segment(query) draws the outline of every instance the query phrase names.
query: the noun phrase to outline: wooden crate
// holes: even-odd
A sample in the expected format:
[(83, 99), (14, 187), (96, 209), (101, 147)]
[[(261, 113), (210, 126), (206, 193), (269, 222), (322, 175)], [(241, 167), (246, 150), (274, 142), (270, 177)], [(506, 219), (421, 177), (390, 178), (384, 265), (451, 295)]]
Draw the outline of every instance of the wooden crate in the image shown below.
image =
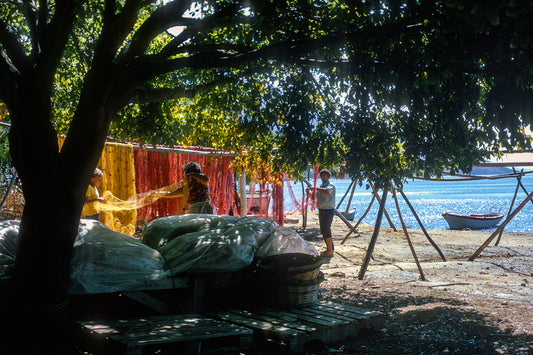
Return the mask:
[(144, 352), (155, 352), (161, 349), (168, 351), (170, 349), (178, 353), (200, 353), (208, 350), (243, 350), (250, 347), (253, 339), (253, 331), (248, 328), (196, 314), (187, 315), (154, 316), (139, 318), (96, 322), (98, 321), (78, 321), (77, 324), (79, 329), (77, 338), (81, 348), (88, 345), (88, 350), (95, 354), (141, 354)]
[(362, 329), (382, 329), (386, 316), (381, 312), (368, 310), (332, 302), (319, 302), (312, 306), (302, 308), (286, 309), (281, 309), (262, 307), (256, 307), (249, 309), (238, 309), (234, 308), (217, 311), (216, 315), (219, 319), (250, 328), (254, 330), (254, 344), (259, 349), (266, 344), (278, 344), (280, 348), (290, 351), (304, 351), (305, 345), (316, 340), (328, 344), (342, 341), (348, 338), (357, 336)]

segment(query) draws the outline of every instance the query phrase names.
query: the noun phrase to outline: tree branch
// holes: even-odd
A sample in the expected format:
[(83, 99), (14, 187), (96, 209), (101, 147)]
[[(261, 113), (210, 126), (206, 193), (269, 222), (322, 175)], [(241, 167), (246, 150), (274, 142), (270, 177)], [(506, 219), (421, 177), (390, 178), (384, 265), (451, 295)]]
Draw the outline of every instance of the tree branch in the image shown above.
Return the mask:
[(174, 0), (159, 8), (146, 20), (136, 32), (128, 46), (123, 50), (120, 56), (120, 60), (123, 61), (129, 58), (134, 58), (139, 55), (142, 55), (153, 38), (168, 28), (178, 25), (182, 15), (175, 15), (178, 14), (182, 14), (190, 5), (191, 1), (184, 1)]
[[(314, 65), (321, 67), (345, 66), (350, 64), (346, 61), (328, 61), (309, 58), (310, 49), (328, 48), (344, 45), (349, 42), (355, 42), (367, 39), (371, 36), (385, 36), (391, 33), (406, 32), (420, 32), (420, 28), (412, 25), (413, 19), (408, 19), (398, 22), (390, 23), (350, 33), (339, 33), (317, 39), (307, 38), (279, 42), (269, 46), (257, 49), (245, 46), (226, 44), (202, 45), (194, 45), (176, 48), (180, 50), (172, 53), (174, 55), (183, 52), (195, 53), (189, 57), (164, 60), (159, 55), (147, 56), (139, 59), (142, 64), (144, 74), (151, 73), (155, 76), (171, 72), (178, 69), (186, 67), (200, 69), (237, 67), (246, 63), (262, 60), (274, 60), (294, 64)], [(135, 64), (129, 68), (135, 68)], [(164, 54), (170, 55), (169, 51)]]
[[(39, 21), (37, 21), (36, 12), (42, 13), (46, 10), (42, 9), (47, 7), (46, 0), (41, 0), (39, 6), (39, 10), (34, 6), (30, 0), (24, 0), (21, 6), (21, 11), (26, 18), (28, 25), (30, 34), (29, 37), (31, 41), (32, 55), (36, 57), (39, 52), (39, 34), (38, 25), (41, 21), (41, 16), (39, 16)], [(44, 20), (43, 23), (47, 23)], [(40, 27), (44, 27), (42, 24)]]
[(146, 50), (150, 42), (158, 35), (172, 27), (177, 26), (183, 26), (187, 29), (173, 39), (159, 52), (162, 57), (173, 55), (177, 50), (179, 45), (192, 38), (197, 34), (201, 32), (206, 32), (218, 26), (234, 25), (244, 21), (236, 21), (235, 15), (242, 5), (238, 4), (233, 4), (223, 7), (214, 14), (201, 19), (196, 19), (184, 18), (177, 13), (183, 14), (190, 7), (190, 3), (184, 4), (178, 1), (173, 1), (155, 11), (143, 24), (135, 34), (129, 45), (121, 55), (121, 61), (125, 61), (142, 55)]
[(71, 32), (74, 18), (74, 11), (77, 1), (67, 0), (56, 0), (55, 5), (55, 12), (50, 22), (46, 25), (46, 19), (48, 16), (48, 9), (43, 9), (39, 16), (39, 22), (43, 21), (45, 23), (39, 23), (37, 29), (39, 33), (35, 36), (39, 38), (39, 44), (38, 57), (37, 61), (42, 75), (47, 76), (49, 81), (44, 81), (52, 83), (54, 74)]
[(239, 79), (248, 78), (255, 74), (259, 74), (267, 72), (271, 72), (272, 68), (266, 64), (261, 67), (247, 68), (248, 69), (241, 70), (237, 73), (229, 75), (221, 76), (207, 83), (193, 86), (195, 88), (187, 89), (182, 87), (170, 88), (162, 88), (140, 89), (134, 91), (130, 98), (130, 102), (152, 102), (172, 99), (187, 98), (191, 98), (201, 92), (223, 85), (233, 84), (237, 83)]
[(29, 61), (22, 46), (18, 41), (18, 37), (8, 29), (8, 27), (2, 18), (0, 18), (0, 42), (5, 52), (5, 56), (2, 57), (6, 62), (7, 66), (13, 69), (19, 73), (23, 71), (29, 65)]
[(184, 19), (180, 25), (186, 25), (186, 29), (172, 40), (159, 52), (159, 56), (165, 58), (172, 55), (178, 51), (183, 52), (183, 47), (178, 47), (188, 39), (193, 38), (198, 32), (205, 32), (217, 27), (228, 27), (247, 22), (240, 16), (237, 18), (231, 18), (231, 15), (235, 14), (238, 6), (227, 6), (221, 11), (214, 15), (202, 20), (196, 19)]

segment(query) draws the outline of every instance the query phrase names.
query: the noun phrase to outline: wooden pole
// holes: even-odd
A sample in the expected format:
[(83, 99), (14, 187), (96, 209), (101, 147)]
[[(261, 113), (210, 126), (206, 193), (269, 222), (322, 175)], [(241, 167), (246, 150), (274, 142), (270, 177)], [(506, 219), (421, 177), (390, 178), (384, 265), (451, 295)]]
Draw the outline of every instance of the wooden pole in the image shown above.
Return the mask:
[[(528, 191), (525, 188), (521, 182), (520, 180), (520, 183), (519, 183), (522, 189), (526, 195), (529, 195)], [(513, 170), (516, 174), (516, 171), (514, 167), (513, 166)], [(530, 201), (533, 203), (533, 200)]]
[(347, 215), (348, 215), (351, 203), (357, 183), (357, 180), (352, 180), (352, 184), (353, 184), (350, 196), (344, 213), (344, 216), (347, 217)]
[(305, 229), (306, 229), (307, 223), (307, 197), (305, 191), (304, 184), (305, 183), (301, 182), (302, 194), (302, 228)]
[(418, 259), (412, 243), (407, 229), (402, 217), (397, 197), (396, 192), (394, 186), (392, 186), (392, 190), (393, 196), (398, 214), (402, 227), (405, 236), (412, 254), (418, 269), (419, 270), (420, 278), (422, 281), (426, 281), (426, 279)]
[[(397, 230), (392, 221), (386, 209), (384, 207), (384, 212), (390, 226), (392, 227), (395, 232), (397, 232)], [(372, 183), (370, 183), (370, 185), (376, 198), (379, 204), (380, 202), (381, 204), (380, 198), (376, 189)]]
[[(359, 220), (358, 221), (353, 228), (357, 228), (357, 227), (367, 214), (369, 211), (375, 199), (375, 195), (373, 193), (371, 201), (368, 206), (366, 210)], [(353, 230), (350, 230), (340, 244), (344, 244), (347, 239), (351, 234)]]
[(353, 184), (353, 179), (352, 181), (348, 187), (345, 193), (338, 204), (337, 204), (336, 208), (338, 209), (344, 200)]
[(246, 173), (244, 167), (241, 171), (240, 180), (240, 189), (241, 207), (240, 217), (245, 217), (247, 213), (247, 205), (246, 184)]
[[(520, 184), (522, 175), (518, 176), (517, 177), (517, 183), (514, 195), (508, 211), (507, 213), (507, 217), (509, 216), (511, 212), (514, 205), (515, 199), (516, 201), (517, 194)], [(497, 239), (495, 243), (495, 246), (498, 246), (499, 242), (500, 242), (503, 231), (503, 229), (502, 229), (499, 234)]]
[(359, 281), (363, 279), (367, 269), (374, 248), (379, 234), (381, 223), (386, 201), (387, 195), (387, 191), (386, 187), (383, 192), (380, 204), (377, 215), (373, 233), (366, 255), (360, 270), (358, 277)]
[(336, 208), (335, 211), (335, 215), (337, 215), (350, 229), (350, 231), (352, 231), (358, 234), (359, 234), (355, 227), (351, 225), (350, 221), (347, 220), (342, 213), (340, 213)]
[(363, 215), (361, 217), (356, 224), (357, 227), (368, 213), (371, 207), (372, 206), (376, 196), (373, 193), (372, 195), (372, 199)]
[(483, 250), (496, 236), (499, 232), (503, 230), (505, 227), (514, 217), (527, 203), (527, 202), (533, 198), (533, 192), (527, 196), (527, 197), (512, 213), (511, 215), (506, 218), (506, 219), (488, 239), (476, 250), (473, 255), (469, 257), (468, 261), (473, 261)]
[(432, 239), (429, 235), (422, 223), (413, 207), (402, 190), (399, 190), (402, 196), (409, 207), (424, 234), (429, 241), (434, 247), (437, 251), (441, 257), (442, 261), (446, 261), (446, 259), (444, 255), (438, 246)]

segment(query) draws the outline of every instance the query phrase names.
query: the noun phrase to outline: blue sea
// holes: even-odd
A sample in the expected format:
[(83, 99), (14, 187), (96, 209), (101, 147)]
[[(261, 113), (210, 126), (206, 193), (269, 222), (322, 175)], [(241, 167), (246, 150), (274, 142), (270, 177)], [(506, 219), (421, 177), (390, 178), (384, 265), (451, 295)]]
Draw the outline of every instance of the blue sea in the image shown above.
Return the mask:
[[(403, 191), (426, 229), (450, 229), (442, 215), (444, 212), (468, 214), (500, 213), (507, 217), (517, 186), (517, 181), (515, 177), (508, 178), (461, 181), (444, 181), (410, 180), (404, 185)], [(507, 225), (504, 231), (513, 232), (533, 232), (533, 204), (530, 200)], [(349, 208), (356, 210), (353, 224), (358, 221), (367, 209), (372, 199), (371, 189), (366, 190), (366, 182), (361, 186), (357, 185)], [(346, 193), (352, 180), (346, 179), (330, 179), (336, 187), (336, 204), (346, 195), (338, 211), (345, 211), (351, 192)], [(401, 195), (397, 192), (402, 217), (408, 228), (413, 229), (421, 229), (416, 219)], [(392, 193), (389, 191), (386, 203), (386, 209), (395, 227), (401, 230), (401, 225)], [(375, 199), (371, 208), (361, 223), (374, 225), (379, 205)], [(533, 192), (533, 174), (527, 174), (522, 179), (522, 184), (528, 193)], [(515, 210), (528, 195), (520, 186), (511, 212)], [(287, 186), (284, 193), (285, 199), (285, 210), (294, 210), (296, 205), (292, 201)], [(297, 199), (301, 203), (302, 191), (300, 183), (295, 184), (291, 182), (291, 187)], [(390, 226), (384, 214), (382, 221), (382, 226)], [(383, 191), (379, 191), (380, 198)]]

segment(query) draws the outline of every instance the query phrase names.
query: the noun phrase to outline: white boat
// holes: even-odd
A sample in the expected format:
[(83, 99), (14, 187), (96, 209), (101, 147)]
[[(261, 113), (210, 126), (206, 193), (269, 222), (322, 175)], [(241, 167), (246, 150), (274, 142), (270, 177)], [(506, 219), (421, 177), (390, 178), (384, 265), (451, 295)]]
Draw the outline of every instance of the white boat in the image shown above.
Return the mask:
[(451, 213), (445, 213), (441, 216), (443, 216), (449, 225), (450, 229), (488, 229), (496, 226), (504, 216), (501, 214), (494, 213), (482, 214), (473, 214), (467, 215)]

